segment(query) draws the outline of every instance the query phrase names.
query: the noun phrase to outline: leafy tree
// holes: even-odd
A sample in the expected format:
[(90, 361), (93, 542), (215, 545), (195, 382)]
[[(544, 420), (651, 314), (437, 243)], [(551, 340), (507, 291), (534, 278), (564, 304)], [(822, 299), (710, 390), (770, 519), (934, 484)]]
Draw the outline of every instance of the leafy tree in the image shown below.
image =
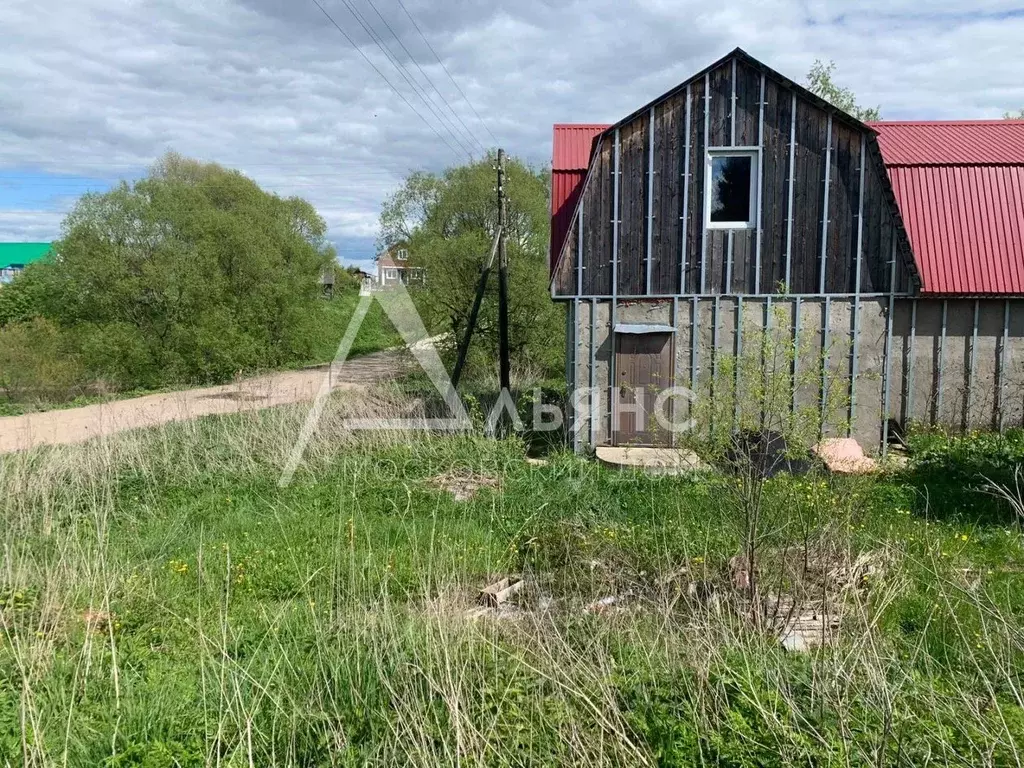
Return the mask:
[[(411, 264), (426, 269), (426, 285), (414, 295), (427, 326), (450, 331), (449, 355), (464, 332), (480, 272), (489, 254), (497, 224), (495, 156), (477, 162), (449, 169), (441, 174), (418, 172), (409, 176), (403, 186), (382, 206), (380, 248), (402, 244), (409, 248)], [(509, 265), (511, 359), (518, 369), (549, 376), (560, 372), (564, 355), (563, 311), (551, 301), (548, 285), (547, 247), (549, 242), (548, 175), (514, 158), (506, 158), (507, 223), (507, 246)], [(478, 371), (494, 368), (498, 359), (497, 280), (494, 271), (482, 306), (472, 350), (471, 366)]]
[(881, 118), (880, 109), (876, 107), (872, 108), (865, 108), (857, 105), (855, 95), (850, 89), (841, 87), (834, 82), (833, 77), (836, 70), (836, 63), (830, 60), (827, 64), (818, 58), (813, 64), (807, 76), (806, 87), (812, 92), (844, 111), (862, 121), (875, 121)]
[(1007, 120), (1024, 120), (1024, 107), (1017, 112), (1018, 113), (1008, 112), (1004, 113), (1003, 118)]
[(53, 322), (78, 351), (89, 375), (120, 387), (154, 386), (172, 383), (224, 381), (240, 370), (283, 365), (308, 357), (319, 316), (316, 310), (320, 273), (334, 263), (334, 251), (325, 241), (326, 225), (310, 204), (298, 198), (282, 199), (264, 191), (241, 173), (168, 154), (140, 181), (82, 197), (64, 223), (61, 240), (54, 244), (52, 255), (15, 280), (0, 307), (13, 321), (39, 315)]

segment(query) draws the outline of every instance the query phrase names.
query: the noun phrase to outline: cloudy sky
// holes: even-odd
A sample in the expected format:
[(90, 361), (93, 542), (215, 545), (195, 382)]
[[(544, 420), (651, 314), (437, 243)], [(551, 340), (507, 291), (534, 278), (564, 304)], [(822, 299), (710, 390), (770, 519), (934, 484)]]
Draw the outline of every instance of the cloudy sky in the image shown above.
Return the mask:
[(1024, 5), (1006, 0), (861, 0), (857, 3), (789, 0), (699, 3), (680, 0), (558, 2), (552, 0), (2, 0), (0, 21), (0, 241), (49, 240), (57, 236), (61, 219), (80, 193), (138, 176), (167, 149), (241, 169), (272, 191), (305, 196), (318, 207), (344, 262), (365, 264), (371, 258), (380, 203), (411, 169), (441, 169), (497, 144), (538, 165), (548, 162), (553, 121), (613, 122), (738, 46), (794, 79), (802, 79), (815, 58), (836, 60), (839, 82), (854, 89), (861, 104), (881, 106), (884, 118), (987, 118), (1024, 107)]

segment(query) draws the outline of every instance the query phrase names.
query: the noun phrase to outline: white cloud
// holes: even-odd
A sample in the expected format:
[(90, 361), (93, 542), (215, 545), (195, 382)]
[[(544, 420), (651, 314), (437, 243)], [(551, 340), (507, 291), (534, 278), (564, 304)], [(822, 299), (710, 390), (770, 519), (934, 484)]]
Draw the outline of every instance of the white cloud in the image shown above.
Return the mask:
[[(0, 55), (0, 167), (109, 178), (137, 174), (168, 148), (242, 169), (276, 192), (305, 195), (322, 211), (336, 240), (373, 238), (380, 203), (410, 169), (438, 169), (460, 160), (391, 90), (309, 0), (127, 0), (6, 0), (0, 14), (4, 43)], [(748, 0), (713, 6), (688, 0), (594, 0), (559, 3), (542, 0), (444, 3), (405, 0), (408, 8), (471, 102), (508, 150), (538, 164), (548, 161), (551, 123), (558, 121), (615, 121), (738, 45), (795, 79), (801, 79), (815, 58), (835, 59), (841, 83), (854, 89), (863, 104), (880, 105), (886, 117), (992, 117), (1023, 105), (1024, 17), (1010, 2), (933, 0), (926, 11), (912, 1)], [(411, 61), (366, 0), (349, 0), (407, 67), (409, 78), (424, 82), (419, 66), (436, 83), (478, 142), (494, 144), (394, 0), (373, 1), (416, 60)], [(336, 20), (360, 45), (363, 52), (442, 134), (448, 134), (339, 0), (322, 0)], [(0, 239), (55, 236), (60, 216), (49, 210), (0, 213)], [(435, 95), (430, 102), (460, 134), (466, 131)]]

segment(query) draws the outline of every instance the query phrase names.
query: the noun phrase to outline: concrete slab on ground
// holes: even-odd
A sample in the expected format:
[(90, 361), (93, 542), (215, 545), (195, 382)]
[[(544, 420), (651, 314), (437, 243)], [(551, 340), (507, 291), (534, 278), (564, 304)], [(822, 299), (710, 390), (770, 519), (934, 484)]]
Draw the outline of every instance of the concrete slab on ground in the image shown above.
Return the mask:
[(619, 469), (632, 469), (641, 470), (649, 474), (660, 475), (679, 475), (710, 470), (709, 466), (702, 461), (694, 451), (680, 448), (620, 447), (599, 447), (596, 451), (597, 460), (606, 466)]

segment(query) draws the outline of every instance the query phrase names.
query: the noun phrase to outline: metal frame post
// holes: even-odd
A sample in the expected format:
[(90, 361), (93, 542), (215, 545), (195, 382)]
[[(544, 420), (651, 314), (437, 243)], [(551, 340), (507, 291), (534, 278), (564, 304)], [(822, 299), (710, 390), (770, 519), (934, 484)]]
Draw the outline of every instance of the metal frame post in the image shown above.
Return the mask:
[(913, 419), (914, 371), (914, 362), (916, 334), (916, 327), (918, 299), (914, 297), (911, 301), (910, 335), (908, 345), (908, 358), (906, 366), (906, 382), (907, 392), (904, 400), (905, 414), (904, 419), (907, 424)]
[(944, 299), (942, 303), (941, 326), (941, 330), (939, 352), (939, 359), (936, 374), (936, 381), (937, 391), (936, 395), (935, 416), (933, 420), (933, 424), (938, 423), (942, 417), (943, 389), (942, 375), (944, 366), (947, 322), (948, 300)]
[(893, 327), (894, 323), (896, 258), (895, 241), (893, 241), (890, 263), (890, 291), (887, 320), (887, 330), (884, 361), (883, 425), (882, 444), (882, 457), (886, 457), (888, 453), (891, 379), (891, 369), (893, 349)]
[(591, 437), (590, 442), (591, 447), (596, 446), (597, 436), (597, 421), (595, 417), (599, 409), (599, 394), (597, 403), (593, 402), (596, 380), (596, 314), (598, 303), (596, 299), (591, 299), (590, 314), (590, 335), (589, 386), (590, 390), (589, 403), (590, 408), (589, 423)]
[(739, 422), (740, 403), (739, 399), (740, 387), (740, 361), (742, 353), (743, 319), (743, 296), (737, 296), (736, 303), (735, 332), (735, 353), (734, 376), (734, 405), (733, 428), (735, 429)]
[(695, 395), (697, 390), (698, 368), (698, 346), (699, 342), (698, 327), (698, 319), (699, 301), (695, 295), (692, 299), (691, 320), (691, 364), (690, 389)]
[(684, 136), (684, 152), (683, 190), (682, 201), (683, 209), (680, 227), (680, 266), (679, 293), (685, 293), (688, 246), (687, 240), (688, 234), (689, 197), (690, 175), (690, 165), (691, 143), (690, 135), (691, 113), (691, 85), (687, 83), (686, 90), (685, 121)]
[(792, 290), (791, 279), (792, 253), (793, 218), (795, 171), (795, 145), (797, 98), (794, 91), (791, 102), (791, 114), (789, 158), (788, 198), (787, 209), (786, 253), (785, 262), (785, 283), (787, 292)]
[[(703, 202), (704, 208), (701, 212), (701, 254), (700, 277), (700, 294), (704, 294), (706, 290), (707, 252), (707, 234), (708, 228), (705, 220), (708, 201), (705, 194)], [(710, 103), (711, 99), (709, 74), (705, 74), (704, 91), (705, 106), (704, 113), (704, 157), (698, 158), (698, 162), (706, 163), (709, 146), (709, 133)], [(708, 185), (705, 178), (705, 190)], [(705, 166), (705, 175), (707, 170)]]
[(755, 251), (755, 282), (754, 293), (759, 293), (761, 289), (761, 267), (762, 233), (763, 228), (762, 217), (763, 206), (762, 199), (764, 183), (763, 174), (764, 128), (765, 94), (766, 84), (765, 75), (762, 71), (760, 82), (760, 89), (758, 135), (758, 169), (757, 178), (758, 182), (757, 197), (757, 225)]
[(578, 229), (577, 254), (577, 297), (583, 294), (584, 231), (584, 219), (582, 199), (578, 209), (577, 225)]
[(1010, 299), (1004, 301), (1004, 314), (1000, 353), (999, 374), (997, 385), (998, 409), (998, 429), (1001, 434), (1005, 430), (1005, 395), (1007, 359), (1009, 335), (1010, 305)]
[(827, 250), (828, 242), (829, 207), (831, 175), (832, 135), (832, 114), (829, 113), (827, 121), (827, 137), (825, 159), (824, 191), (822, 221), (822, 237), (820, 261), (819, 292), (825, 294), (826, 284)]
[(612, 283), (612, 297), (610, 311), (609, 337), (610, 341), (609, 366), (609, 444), (614, 444), (616, 416), (615, 379), (616, 373), (615, 367), (616, 347), (615, 330), (618, 294), (617, 276), (619, 255), (620, 196), (621, 154), (620, 129), (616, 128), (614, 136), (613, 223)]
[(651, 270), (653, 242), (653, 221), (654, 215), (653, 202), (654, 180), (654, 132), (655, 110), (652, 106), (649, 111), (648, 152), (647, 206), (646, 260), (646, 295), (652, 295), (652, 274)]
[(794, 417), (797, 411), (798, 377), (798, 365), (800, 349), (801, 301), (799, 296), (795, 298), (794, 311), (793, 338), (792, 383), (791, 399), (792, 397), (791, 412)]
[(973, 406), (973, 391), (976, 365), (978, 332), (980, 308), (980, 302), (976, 298), (974, 302), (973, 324), (971, 342), (971, 346), (969, 356), (969, 364), (964, 421), (964, 429), (968, 428), (970, 424), (971, 413)]
[(824, 435), (828, 390), (828, 384), (827, 379), (830, 356), (830, 333), (831, 297), (826, 294), (823, 315), (823, 335), (821, 359), (822, 366), (820, 396), (820, 434)]
[[(573, 302), (572, 347), (571, 363), (572, 367), (572, 384), (570, 392), (570, 404), (572, 401), (572, 394), (578, 389), (579, 371), (579, 323), (580, 299), (576, 298)], [(571, 432), (573, 436), (573, 453), (580, 453), (580, 431), (579, 426), (576, 422), (576, 416), (575, 409), (570, 409), (570, 416)]]
[[(865, 174), (865, 156), (866, 136), (862, 133), (860, 149), (857, 226), (854, 291), (855, 295), (854, 304), (852, 358), (851, 363), (851, 375), (849, 393), (850, 398), (847, 431), (847, 436), (851, 438), (856, 415), (856, 381), (859, 370), (859, 353), (860, 317), (861, 303), (860, 298), (863, 245), (864, 178)], [(893, 240), (893, 250), (890, 261), (895, 264), (895, 249)], [(890, 283), (890, 296), (893, 289), (893, 282), (891, 278)]]

